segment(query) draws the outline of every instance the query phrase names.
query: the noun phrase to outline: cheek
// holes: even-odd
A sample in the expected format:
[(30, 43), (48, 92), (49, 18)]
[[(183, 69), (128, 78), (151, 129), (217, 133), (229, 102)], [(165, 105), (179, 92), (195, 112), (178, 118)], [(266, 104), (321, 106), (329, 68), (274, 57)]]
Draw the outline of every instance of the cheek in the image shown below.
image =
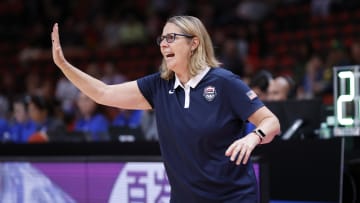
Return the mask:
[(181, 62), (184, 62), (189, 60), (190, 58), (190, 53), (188, 49), (184, 48), (180, 50), (179, 50), (176, 55), (176, 59)]

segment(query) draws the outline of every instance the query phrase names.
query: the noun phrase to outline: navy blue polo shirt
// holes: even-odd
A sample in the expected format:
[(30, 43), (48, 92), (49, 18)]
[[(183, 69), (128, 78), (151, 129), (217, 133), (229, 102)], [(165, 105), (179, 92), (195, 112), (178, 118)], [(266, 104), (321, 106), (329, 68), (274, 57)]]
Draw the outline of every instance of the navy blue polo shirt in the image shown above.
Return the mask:
[(136, 80), (141, 92), (155, 110), (161, 151), (171, 188), (171, 203), (196, 202), (196, 203), (245, 202), (257, 202), (257, 186), (256, 179), (251, 162), (237, 166), (225, 156), (226, 149), (237, 139), (243, 136), (242, 130), (243, 123), (253, 113), (264, 105), (250, 88), (236, 75), (222, 68), (208, 68), (189, 81), (186, 86), (181, 85), (176, 78), (169, 80), (162, 79), (159, 72)]

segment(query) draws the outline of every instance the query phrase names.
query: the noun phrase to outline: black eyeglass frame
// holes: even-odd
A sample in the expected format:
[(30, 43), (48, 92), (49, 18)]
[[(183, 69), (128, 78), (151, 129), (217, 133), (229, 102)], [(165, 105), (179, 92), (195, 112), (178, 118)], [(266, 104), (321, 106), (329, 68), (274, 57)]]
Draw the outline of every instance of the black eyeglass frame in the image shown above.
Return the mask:
[[(191, 35), (176, 33), (169, 33), (169, 34), (161, 36), (158, 36), (156, 40), (157, 44), (160, 46), (161, 43), (165, 38), (167, 43), (171, 43), (175, 41), (176, 40), (176, 36), (180, 36), (188, 38), (192, 38), (195, 36)], [(174, 36), (172, 37), (169, 36)]]

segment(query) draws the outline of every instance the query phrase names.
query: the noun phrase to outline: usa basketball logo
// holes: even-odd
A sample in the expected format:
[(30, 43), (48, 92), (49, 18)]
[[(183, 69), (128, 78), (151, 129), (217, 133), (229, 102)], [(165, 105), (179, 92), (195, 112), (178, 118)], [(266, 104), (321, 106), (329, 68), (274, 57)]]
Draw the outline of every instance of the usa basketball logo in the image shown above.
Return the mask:
[(215, 87), (211, 86), (207, 86), (209, 87), (204, 88), (203, 95), (207, 101), (213, 101), (216, 96), (216, 91)]

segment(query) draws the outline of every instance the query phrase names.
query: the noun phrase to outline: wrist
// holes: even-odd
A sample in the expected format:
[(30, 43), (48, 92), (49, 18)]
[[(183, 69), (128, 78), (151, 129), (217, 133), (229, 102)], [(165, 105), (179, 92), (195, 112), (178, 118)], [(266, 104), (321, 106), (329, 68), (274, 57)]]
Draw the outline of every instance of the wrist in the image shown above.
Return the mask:
[(264, 132), (260, 129), (254, 129), (256, 130), (252, 131), (256, 136), (257, 134), (257, 136), (260, 140), (259, 144), (261, 144), (265, 138), (266, 136)]
[(257, 142), (258, 145), (262, 143), (262, 139), (257, 135), (255, 131), (252, 131), (250, 134), (250, 135), (256, 137), (254, 138), (258, 140), (258, 144)]

